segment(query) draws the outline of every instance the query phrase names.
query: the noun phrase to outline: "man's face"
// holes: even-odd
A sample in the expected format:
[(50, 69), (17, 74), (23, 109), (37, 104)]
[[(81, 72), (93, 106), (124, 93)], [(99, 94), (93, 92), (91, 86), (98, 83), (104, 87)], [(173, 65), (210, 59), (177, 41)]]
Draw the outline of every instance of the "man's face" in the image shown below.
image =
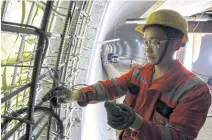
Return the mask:
[[(159, 61), (159, 57), (160, 57), (165, 47), (165, 45), (167, 42), (167, 37), (165, 31), (163, 31), (163, 29), (156, 27), (148, 27), (145, 31), (144, 35), (144, 39), (143, 42), (145, 54), (147, 58), (148, 62), (149, 63), (153, 65), (157, 63)], [(173, 49), (173, 47), (170, 47), (171, 43), (170, 43), (167, 51), (162, 61), (162, 62), (167, 61), (169, 61), (171, 59), (174, 52)]]

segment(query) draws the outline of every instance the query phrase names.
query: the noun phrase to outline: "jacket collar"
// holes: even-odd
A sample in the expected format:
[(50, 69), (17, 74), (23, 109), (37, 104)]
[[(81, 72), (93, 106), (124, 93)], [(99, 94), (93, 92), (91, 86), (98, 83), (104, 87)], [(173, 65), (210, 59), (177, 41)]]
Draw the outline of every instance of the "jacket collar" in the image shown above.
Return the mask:
[(170, 91), (175, 85), (183, 67), (183, 66), (179, 60), (174, 60), (176, 61), (176, 65), (167, 73), (163, 75), (163, 76), (158, 79), (154, 81), (153, 80), (151, 86), (150, 83), (151, 77), (153, 70), (152, 72), (153, 66), (151, 65), (150, 67), (149, 65), (147, 70), (146, 68), (146, 78), (147, 82), (150, 87), (148, 87), (148, 90), (158, 90), (164, 92)]

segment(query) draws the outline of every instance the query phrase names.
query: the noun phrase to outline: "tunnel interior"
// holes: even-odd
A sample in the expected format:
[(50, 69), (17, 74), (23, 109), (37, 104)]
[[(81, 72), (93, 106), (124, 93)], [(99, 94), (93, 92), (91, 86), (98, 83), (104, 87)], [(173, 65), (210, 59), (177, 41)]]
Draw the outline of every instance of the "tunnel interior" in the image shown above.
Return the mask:
[[(143, 65), (147, 63), (143, 45), (143, 35), (135, 31), (135, 30), (141, 19), (146, 19), (151, 12), (160, 9), (172, 9), (177, 11), (183, 15), (188, 21), (189, 40), (184, 48), (183, 46), (175, 55), (175, 58), (180, 60), (183, 65), (207, 83), (212, 76), (212, 2), (208, 1), (200, 2), (196, 0), (191, 4), (191, 1), (178, 2), (164, 1), (89, 1), (85, 0), (77, 1), (69, 1), (57, 0), (53, 1), (45, 0), (24, 0), (20, 1), (10, 0), (2, 0), (1, 3), (1, 104), (1, 140), (14, 139), (59, 139), (82, 140), (101, 139), (108, 140), (117, 139), (118, 135), (118, 131), (107, 125), (106, 113), (103, 102), (95, 104), (91, 104), (86, 107), (81, 107), (75, 102), (70, 102), (66, 104), (57, 104), (58, 100), (53, 98), (43, 102), (43, 98), (51, 89), (62, 85), (72, 90), (78, 89), (95, 83), (99, 81), (111, 79), (119, 76), (130, 70), (134, 65), (139, 64)], [(212, 126), (212, 109), (210, 108), (206, 122), (196, 139), (212, 139), (212, 132), (209, 126)], [(108, 53), (112, 53), (118, 56), (118, 63), (114, 63), (108, 60)], [(115, 101), (122, 104), (124, 98)], [(134, 22), (127, 23), (128, 19)]]

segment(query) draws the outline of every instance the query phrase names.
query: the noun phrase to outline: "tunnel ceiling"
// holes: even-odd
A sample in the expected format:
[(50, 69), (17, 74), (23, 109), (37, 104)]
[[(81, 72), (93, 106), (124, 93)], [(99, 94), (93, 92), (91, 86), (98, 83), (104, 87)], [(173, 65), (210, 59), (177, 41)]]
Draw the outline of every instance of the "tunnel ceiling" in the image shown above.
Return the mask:
[(125, 20), (128, 18), (137, 18), (139, 17), (147, 11), (155, 2), (156, 1), (119, 1), (114, 3), (115, 7), (114, 5), (113, 13), (117, 13), (115, 15), (110, 17), (110, 25), (108, 25), (107, 34), (105, 40), (113, 39), (115, 38), (119, 38), (122, 40), (120, 41), (132, 42), (132, 40), (136, 41), (134, 40), (141, 38), (141, 35), (135, 32), (135, 30), (136, 24), (125, 24)]
[[(196, 0), (190, 1), (182, 1), (174, 2), (174, 8), (172, 3), (168, 0), (166, 1), (120, 1), (112, 2), (111, 5), (113, 5), (109, 8), (110, 10), (109, 23), (107, 27), (108, 28), (104, 30), (107, 32), (104, 40), (108, 40), (117, 38), (121, 38), (120, 39), (119, 43), (123, 44), (126, 41), (130, 47), (135, 45), (135, 43), (136, 39), (140, 40), (142, 37), (142, 35), (136, 32), (134, 28), (138, 25), (136, 24), (125, 24), (126, 19), (135, 18), (146, 17), (152, 12), (157, 9), (173, 9), (181, 13), (182, 15), (187, 16), (193, 16), (197, 14), (203, 14), (205, 10), (210, 9), (211, 6), (212, 8), (212, 2), (208, 1), (200, 2)], [(139, 52), (138, 48), (134, 47), (132, 48), (134, 49), (130, 51), (132, 52)], [(186, 9), (187, 6), (190, 9)], [(193, 23), (196, 25), (197, 23), (198, 22)], [(114, 43), (109, 43), (112, 44)]]

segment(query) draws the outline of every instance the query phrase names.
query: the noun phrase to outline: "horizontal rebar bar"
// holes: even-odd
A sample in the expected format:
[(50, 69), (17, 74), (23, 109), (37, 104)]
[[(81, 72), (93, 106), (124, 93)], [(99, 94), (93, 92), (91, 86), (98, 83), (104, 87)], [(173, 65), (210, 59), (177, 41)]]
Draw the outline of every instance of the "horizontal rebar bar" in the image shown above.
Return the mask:
[(3, 118), (14, 120), (17, 120), (21, 122), (27, 123), (34, 124), (34, 123), (23, 118), (15, 117), (2, 115), (0, 116)]
[[(21, 87), (16, 90), (14, 90), (14, 91), (10, 93), (11, 94), (2, 98), (1, 99), (1, 103), (3, 103), (10, 99), (21, 92), (25, 90), (31, 86), (31, 83), (29, 83), (25, 84), (25, 85)], [(45, 74), (44, 74), (38, 77), (40, 78), (37, 79), (41, 80), (47, 75)]]

